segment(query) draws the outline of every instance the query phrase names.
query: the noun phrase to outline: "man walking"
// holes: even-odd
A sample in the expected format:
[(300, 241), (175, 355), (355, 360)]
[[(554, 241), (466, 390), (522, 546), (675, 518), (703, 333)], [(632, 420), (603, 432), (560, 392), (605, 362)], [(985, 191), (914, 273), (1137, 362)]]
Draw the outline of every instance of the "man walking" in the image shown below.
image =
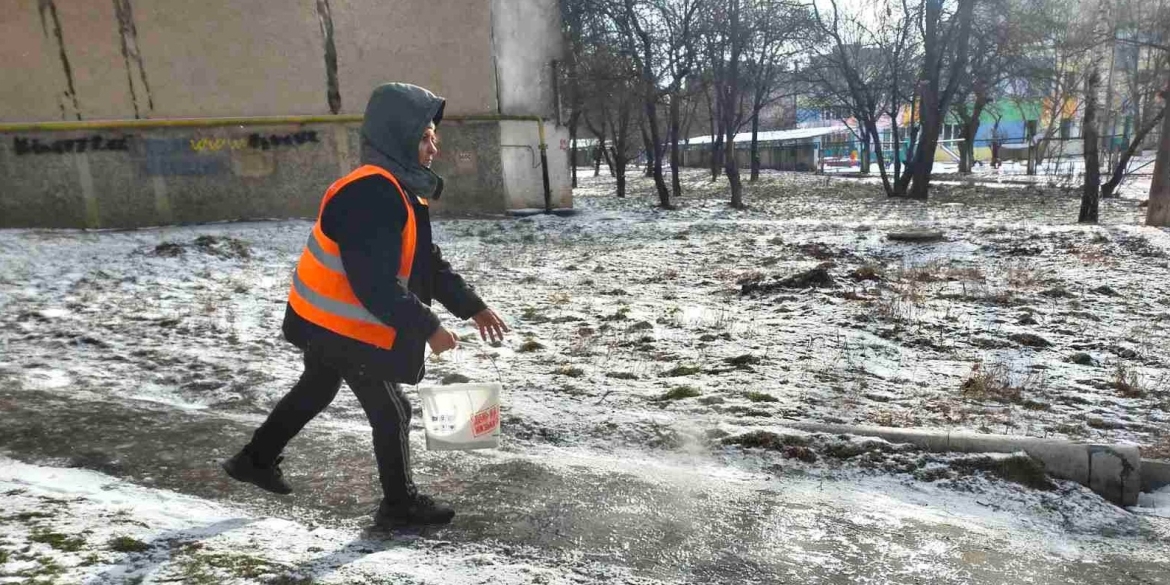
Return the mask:
[(444, 182), (429, 167), (439, 151), (436, 129), (443, 116), (445, 100), (416, 85), (393, 83), (376, 87), (368, 103), (361, 133), (361, 166), (329, 187), (320, 205), (318, 217), (294, 273), (283, 326), (284, 337), (303, 351), (305, 370), (296, 385), (281, 399), (241, 452), (221, 465), (231, 477), (279, 494), (292, 492), (279, 467), (285, 445), (335, 398), (343, 379), (356, 395), (370, 422), (383, 495), (374, 523), (386, 527), (450, 523), (455, 510), (419, 493), (411, 476), (409, 440), (411, 405), (399, 384), (416, 384), (423, 378), (426, 345), (436, 354), (456, 347), (458, 338), (444, 327), (428, 306), (436, 299), (460, 319), (473, 319), (485, 340), (500, 341), (508, 327), (451, 268), (432, 241), (428, 200), (440, 198)]

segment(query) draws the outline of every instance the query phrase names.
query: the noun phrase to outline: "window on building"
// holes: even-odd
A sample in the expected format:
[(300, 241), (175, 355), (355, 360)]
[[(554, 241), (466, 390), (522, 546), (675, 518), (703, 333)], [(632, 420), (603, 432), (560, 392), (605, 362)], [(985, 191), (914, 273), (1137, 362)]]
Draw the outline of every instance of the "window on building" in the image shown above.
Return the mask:
[(943, 124), (942, 137), (943, 140), (953, 140), (962, 138), (962, 128), (960, 124)]
[(822, 120), (835, 121), (850, 118), (851, 116), (847, 107), (831, 107), (829, 108), (823, 108), (820, 114)]
[(1072, 138), (1072, 127), (1073, 123), (1071, 119), (1064, 119), (1061, 123), (1059, 132), (1061, 140), (1068, 140)]

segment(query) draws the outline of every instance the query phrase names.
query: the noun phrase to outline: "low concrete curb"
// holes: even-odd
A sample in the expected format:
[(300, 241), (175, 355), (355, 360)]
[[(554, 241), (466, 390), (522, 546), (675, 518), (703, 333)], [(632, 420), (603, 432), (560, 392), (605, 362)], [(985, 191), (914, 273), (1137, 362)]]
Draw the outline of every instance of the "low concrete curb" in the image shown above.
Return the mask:
[[(878, 437), (894, 443), (909, 443), (932, 452), (993, 453), (1009, 453), (1022, 451), (1042, 463), (1050, 476), (1078, 482), (1112, 502), (1122, 506), (1136, 505), (1139, 493), (1144, 487), (1143, 464), (1139, 449), (1132, 445), (1103, 445), (1002, 435), (993, 435), (912, 429), (793, 422), (782, 425), (800, 431)], [(1162, 464), (1152, 476), (1151, 485), (1161, 478), (1170, 483), (1170, 465)], [(1159, 473), (1166, 473), (1164, 479)]]

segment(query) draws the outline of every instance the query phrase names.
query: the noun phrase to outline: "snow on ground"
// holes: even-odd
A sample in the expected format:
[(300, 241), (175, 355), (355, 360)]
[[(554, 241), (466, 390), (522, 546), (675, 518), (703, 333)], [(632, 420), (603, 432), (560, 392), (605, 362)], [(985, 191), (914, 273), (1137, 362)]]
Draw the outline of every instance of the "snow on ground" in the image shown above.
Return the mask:
[[(1102, 227), (1075, 225), (1076, 200), (1047, 192), (944, 187), (930, 204), (884, 200), (875, 188), (804, 176), (768, 175), (759, 187), (749, 187), (750, 212), (733, 212), (700, 175), (692, 173), (680, 212), (657, 212), (643, 197), (611, 198), (612, 182), (599, 178), (578, 191), (579, 217), (442, 221), (436, 230), (448, 256), (518, 330), (508, 345), (490, 350), (493, 362), (476, 342), (432, 364), (435, 378), (457, 372), (479, 379), (501, 378), (524, 407), (519, 416), (573, 441), (591, 437), (610, 416), (656, 424), (751, 423), (789, 419), (966, 429), (1011, 434), (1135, 441), (1152, 447), (1162, 440), (1170, 407), (1170, 310), (1170, 234), (1139, 225), (1140, 209), (1128, 201), (1106, 201)], [(299, 359), (278, 332), (291, 271), (309, 223), (292, 221), (117, 232), (11, 231), (0, 233), (0, 375), (27, 387), (260, 414), (299, 376)], [(764, 295), (740, 295), (741, 283), (790, 275), (832, 261), (833, 289), (780, 289)], [(948, 241), (926, 245), (889, 243), (886, 232), (909, 228), (942, 229)], [(653, 400), (679, 387), (702, 396), (677, 401)], [(355, 401), (346, 399), (337, 416), (360, 417)]]
[(0, 491), (5, 497), (5, 515), (0, 520), (6, 527), (0, 562), (0, 583), (58, 582), (81, 583), (342, 583), (366, 582), (421, 583), (490, 583), (571, 582), (565, 571), (509, 560), (483, 545), (459, 545), (416, 538), (384, 542), (364, 537), (359, 530), (314, 526), (277, 518), (256, 517), (245, 510), (166, 491), (139, 487), (93, 471), (36, 467), (0, 457)]
[[(847, 578), (852, 582), (901, 583), (927, 579), (934, 583), (1012, 582), (1109, 582), (1131, 570), (1164, 571), (1166, 547), (1150, 541), (1170, 537), (1170, 523), (1142, 526), (1126, 513), (1103, 506), (1079, 486), (1065, 486), (1063, 497), (1080, 502), (1079, 519), (1088, 534), (1069, 533), (1066, 517), (1040, 512), (1046, 505), (1020, 490), (1014, 497), (973, 497), (928, 485), (902, 484), (881, 478), (811, 479), (771, 475), (679, 457), (652, 460), (574, 455), (536, 452), (562, 472), (583, 469), (653, 478), (656, 494), (619, 494), (615, 503), (604, 498), (589, 506), (595, 517), (567, 536), (586, 542), (601, 521), (655, 523), (665, 516), (674, 530), (660, 536), (670, 542), (654, 542), (622, 531), (605, 536), (608, 547), (593, 543), (567, 555), (490, 539), (474, 542), (447, 539), (444, 535), (402, 535), (389, 539), (353, 528), (258, 515), (245, 507), (206, 501), (169, 491), (140, 487), (94, 471), (40, 467), (0, 458), (0, 490), (5, 500), (4, 536), (0, 543), (0, 583), (91, 583), (543, 583), (676, 582), (677, 573), (698, 565), (692, 582), (770, 582), (766, 575), (780, 571), (807, 582)], [(734, 512), (747, 499), (752, 521), (702, 514), (711, 502)], [(621, 561), (633, 564), (649, 553), (656, 567), (633, 571)], [(743, 522), (746, 532), (723, 534), (721, 524)], [(702, 574), (704, 564), (721, 568), (714, 577)], [(1140, 531), (1153, 529), (1162, 534), (1140, 537)], [(1089, 579), (1064, 581), (1069, 574)]]
[[(587, 468), (605, 461), (698, 457), (729, 474), (797, 474), (825, 483), (859, 509), (893, 488), (911, 508), (962, 507), (994, 512), (970, 515), (961, 532), (984, 528), (1057, 543), (1070, 532), (1106, 548), (1118, 534), (1164, 552), (1167, 529), (1158, 517), (1118, 511), (1077, 485), (1032, 485), (1030, 477), (1004, 474), (1000, 463), (917, 453), (873, 442), (814, 436), (769, 446), (743, 439), (760, 430), (781, 435), (785, 420), (908, 426), (1138, 443), (1147, 457), (1170, 457), (1170, 232), (1141, 226), (1143, 211), (1133, 200), (1103, 201), (1101, 226), (1075, 225), (1078, 200), (1057, 189), (937, 185), (929, 203), (887, 200), (876, 185), (807, 175), (768, 173), (746, 189), (747, 212), (728, 209), (724, 183), (689, 170), (677, 212), (654, 209), (650, 182), (633, 178), (629, 198), (615, 199), (613, 180), (583, 172), (574, 216), (437, 221), (435, 234), (447, 257), (512, 324), (515, 332), (501, 347), (488, 347), (463, 323), (464, 347), (431, 362), (431, 381), (466, 379), (504, 382), (504, 457), (528, 457), (541, 467), (574, 458)], [(300, 375), (299, 356), (278, 332), (291, 273), (310, 222), (273, 221), (121, 231), (7, 230), (0, 237), (0, 412), (27, 417), (46, 396), (253, 426)], [(222, 533), (197, 538), (214, 551), (230, 551), (255, 538), (265, 571), (284, 571), (353, 540), (352, 526), (330, 522), (314, 527), (295, 514), (277, 521), (269, 509), (236, 508), (207, 497), (159, 506), (196, 511), (160, 520), (151, 499), (172, 497), (100, 476), (5, 463), (4, 508), (39, 513), (55, 503), (38, 499), (54, 480), (71, 495), (101, 506), (98, 483), (135, 501), (129, 535), (144, 541), (229, 521)], [(406, 551), (388, 547), (394, 567), (415, 565), (462, 583), (460, 558), (488, 554), (474, 538), (457, 539), (455, 556), (433, 554), (442, 544), (425, 537)], [(315, 425), (362, 442), (368, 433), (356, 399), (344, 392)], [(625, 575), (636, 563), (622, 561), (583, 578), (546, 559), (547, 580), (597, 581), (599, 574)], [(945, 241), (924, 245), (889, 241), (888, 231), (939, 229)], [(831, 282), (787, 289), (781, 279), (820, 267)], [(99, 562), (63, 574), (85, 581), (108, 569), (100, 546)], [(93, 522), (85, 542), (107, 542), (119, 525)], [(1, 446), (19, 460), (41, 456), (7, 438)], [(159, 582), (184, 569), (180, 543)], [(510, 575), (523, 560), (507, 554), (497, 571), (489, 575)], [(227, 453), (247, 436), (237, 431), (221, 440)], [(239, 571), (213, 558), (197, 570)], [(31, 530), (0, 549), (17, 552)], [(931, 540), (907, 549), (917, 555), (935, 545)], [(87, 507), (66, 516), (93, 519)], [(441, 459), (467, 466), (473, 459)]]
[(1143, 493), (1139, 495), (1139, 500), (1135, 510), (1141, 513), (1170, 518), (1170, 484), (1152, 493)]

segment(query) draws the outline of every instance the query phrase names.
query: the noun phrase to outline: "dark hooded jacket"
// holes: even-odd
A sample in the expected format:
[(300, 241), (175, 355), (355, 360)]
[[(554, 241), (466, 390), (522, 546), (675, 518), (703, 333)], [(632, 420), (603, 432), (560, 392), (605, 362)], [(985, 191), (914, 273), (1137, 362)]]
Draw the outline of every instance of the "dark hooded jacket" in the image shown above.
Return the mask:
[(443, 260), (440, 249), (433, 244), (428, 206), (422, 199), (437, 199), (442, 193), (442, 179), (418, 163), (418, 146), (429, 123), (440, 123), (446, 101), (424, 89), (410, 84), (384, 84), (375, 89), (367, 106), (362, 129), (361, 163), (379, 166), (391, 172), (405, 189), (414, 209), (417, 227), (417, 246), (408, 287), (403, 289), (396, 278), (407, 214), (404, 201), (392, 183), (382, 176), (370, 176), (349, 183), (330, 200), (320, 219), (324, 233), (338, 244), (343, 265), (353, 291), (365, 308), (398, 332), (393, 348), (386, 350), (331, 332), (302, 318), (288, 305), (282, 327), (286, 340), (331, 362), (358, 365), (374, 377), (394, 382), (414, 384), (423, 378), (426, 342), (441, 324), (429, 305), (435, 299), (460, 319), (468, 319), (486, 307), (475, 291)]

